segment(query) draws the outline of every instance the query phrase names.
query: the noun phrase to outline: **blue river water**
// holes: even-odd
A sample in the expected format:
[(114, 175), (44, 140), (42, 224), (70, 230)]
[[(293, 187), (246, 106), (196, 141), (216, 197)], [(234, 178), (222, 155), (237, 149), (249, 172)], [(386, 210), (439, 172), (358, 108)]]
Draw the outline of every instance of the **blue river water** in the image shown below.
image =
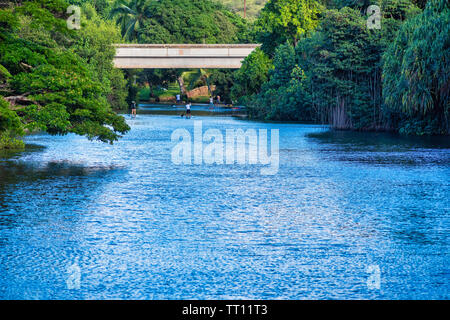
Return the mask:
[[(223, 116), (197, 116), (190, 120), (171, 114), (141, 114), (135, 119), (127, 119), (132, 130), (114, 145), (91, 142), (76, 135), (58, 136), (37, 134), (26, 137), (27, 148), (25, 152), (0, 157), (0, 299), (448, 299), (450, 295), (449, 249), (450, 209), (450, 144), (448, 138), (410, 138), (381, 133), (334, 132), (318, 125), (254, 122)], [(261, 164), (204, 164), (176, 165), (171, 159), (173, 131), (182, 127), (192, 133), (194, 120), (202, 120), (203, 130), (213, 128), (225, 133), (225, 129), (279, 129), (279, 169), (276, 175), (261, 175)]]

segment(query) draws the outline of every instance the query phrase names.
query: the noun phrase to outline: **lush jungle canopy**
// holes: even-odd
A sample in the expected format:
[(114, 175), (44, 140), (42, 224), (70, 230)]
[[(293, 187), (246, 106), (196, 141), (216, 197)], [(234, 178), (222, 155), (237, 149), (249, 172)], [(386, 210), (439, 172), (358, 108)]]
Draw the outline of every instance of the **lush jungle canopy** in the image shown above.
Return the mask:
[[(352, 1), (270, 0), (261, 13), (257, 22), (258, 38), (263, 44), (264, 53), (255, 52), (244, 61), (243, 70), (254, 70), (252, 74), (236, 71), (233, 90), (234, 98), (248, 105), (250, 116), (261, 119), (309, 121), (327, 123), (338, 129), (367, 130), (390, 130), (408, 134), (449, 134), (450, 48), (449, 2), (444, 0), (418, 1), (402, 0)], [(368, 4), (377, 4), (381, 10), (381, 29), (371, 29), (367, 27), (368, 16), (366, 12)], [(267, 65), (267, 58), (272, 58), (272, 66)]]
[(129, 130), (123, 118), (113, 112), (112, 107), (121, 107), (125, 102), (125, 81), (121, 72), (113, 69), (112, 62), (114, 50), (111, 44), (117, 42), (121, 37), (115, 25), (110, 22), (106, 22), (98, 17), (95, 10), (91, 10), (89, 16), (84, 15), (81, 30), (69, 30), (66, 23), (68, 3), (61, 0), (40, 0), (38, 1), (19, 1), (13, 6), (0, 10), (0, 63), (2, 71), (0, 89), (0, 131), (3, 147), (17, 147), (19, 143), (14, 139), (27, 131), (42, 129), (51, 134), (65, 134), (70, 132), (111, 143)]
[[(34, 130), (44, 130), (51, 134), (75, 133), (89, 138), (112, 143), (129, 130), (123, 118), (113, 111), (127, 108), (142, 86), (161, 87), (177, 81), (183, 86), (182, 72), (188, 71), (192, 81), (188, 86), (213, 84), (218, 95), (228, 102), (243, 103), (248, 107), (249, 116), (258, 119), (300, 121), (330, 124), (333, 128), (359, 130), (389, 130), (407, 134), (449, 134), (450, 18), (449, 2), (445, 0), (379, 0), (367, 1), (345, 0), (285, 0), (247, 1), (247, 6), (253, 6), (255, 19), (244, 19), (236, 13), (236, 1), (177, 0), (16, 0), (0, 8), (0, 148), (17, 148), (22, 146), (21, 136)], [(122, 71), (113, 68), (114, 42), (165, 43), (263, 43), (262, 47), (246, 58), (240, 70), (134, 70)], [(67, 8), (70, 4), (81, 5), (81, 30), (67, 29)], [(373, 13), (367, 12), (368, 6), (374, 4), (381, 8), (381, 29), (369, 28), (367, 23)]]

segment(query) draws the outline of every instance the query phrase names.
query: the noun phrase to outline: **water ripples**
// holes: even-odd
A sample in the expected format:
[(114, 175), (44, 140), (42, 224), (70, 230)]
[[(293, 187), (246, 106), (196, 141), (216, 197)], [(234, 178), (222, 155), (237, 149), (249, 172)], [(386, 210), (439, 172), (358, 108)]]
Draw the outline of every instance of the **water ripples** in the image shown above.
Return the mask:
[[(280, 129), (280, 170), (275, 176), (261, 176), (259, 165), (173, 165), (170, 159), (172, 130), (183, 127), (192, 132), (192, 121), (169, 115), (140, 115), (137, 120), (130, 120), (131, 132), (113, 146), (92, 142), (73, 135), (53, 137), (39, 134), (27, 137), (28, 151), (0, 160), (0, 299), (275, 299), (342, 298), (370, 299), (449, 298), (448, 258), (450, 150), (445, 142), (426, 139), (411, 139), (379, 134), (329, 132), (321, 126), (252, 122), (223, 117), (202, 117), (204, 128)], [(366, 266), (376, 264), (381, 268), (381, 290), (368, 290)], [(67, 289), (68, 266), (75, 262), (81, 267), (80, 289)]]

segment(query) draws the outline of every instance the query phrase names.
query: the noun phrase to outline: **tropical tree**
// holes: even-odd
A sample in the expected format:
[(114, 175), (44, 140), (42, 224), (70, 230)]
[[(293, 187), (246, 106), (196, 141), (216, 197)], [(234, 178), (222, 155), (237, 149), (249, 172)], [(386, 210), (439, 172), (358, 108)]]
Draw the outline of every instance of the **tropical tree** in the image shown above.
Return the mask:
[[(51, 134), (62, 134), (73, 133), (93, 139), (112, 143), (129, 130), (124, 118), (114, 113), (107, 98), (111, 90), (108, 86), (113, 78), (110, 74), (114, 52), (111, 43), (114, 38), (114, 27), (87, 21), (83, 33), (67, 29), (66, 22), (63, 18), (67, 7), (67, 2), (59, 0), (45, 1), (31, 0), (11, 9), (0, 9), (0, 64), (8, 71), (1, 81), (0, 96), (0, 128), (1, 144), (8, 140), (14, 145), (15, 138), (25, 132), (37, 129), (43, 130)], [(95, 33), (96, 27), (104, 32), (102, 37)]]
[(68, 0), (69, 4), (73, 4), (79, 6), (83, 6), (87, 4), (92, 5), (98, 13), (98, 14), (102, 16), (102, 18), (107, 18), (111, 9), (112, 3), (113, 5), (114, 0)]
[(258, 48), (248, 55), (244, 60), (240, 69), (236, 70), (233, 76), (233, 86), (231, 90), (231, 98), (244, 102), (249, 99), (252, 95), (257, 94), (260, 90), (261, 86), (268, 80), (268, 75), (269, 71), (272, 67), (272, 62), (266, 54), (259, 48)]
[(123, 70), (115, 68), (111, 62), (115, 54), (115, 48), (110, 44), (115, 43), (120, 43), (123, 41), (118, 28), (113, 21), (103, 19), (97, 12), (94, 6), (89, 3), (85, 3), (82, 7), (82, 28), (76, 32), (77, 40), (74, 49), (78, 54), (88, 62), (90, 68), (94, 69), (98, 81), (104, 85), (105, 91), (108, 101), (114, 109), (128, 109), (125, 100), (127, 93), (126, 83)]
[(273, 56), (276, 47), (287, 42), (295, 47), (301, 38), (306, 36), (318, 26), (319, 22), (319, 14), (322, 12), (323, 8), (319, 1), (311, 0), (270, 0), (262, 10), (257, 21), (258, 35), (259, 40), (263, 45), (263, 50)]
[(199, 82), (208, 87), (208, 91), (211, 96), (212, 94), (210, 77), (212, 73), (211, 70), (203, 69), (198, 69), (193, 73), (191, 74), (190, 81), (188, 88), (188, 90), (192, 90)]
[(248, 31), (248, 24), (245, 20), (229, 11), (222, 5), (216, 1), (206, 0), (161, 0), (157, 1), (148, 1), (145, 11), (151, 13), (151, 18), (143, 18), (144, 22), (140, 24), (140, 28), (138, 37), (138, 41), (142, 43), (205, 43), (209, 44), (218, 43), (241, 43), (250, 42)]
[(230, 69), (213, 69), (210, 76), (210, 83), (214, 84), (214, 95), (218, 95), (222, 98), (220, 100), (227, 104), (233, 103), (231, 95), (231, 90), (234, 83), (233, 76), (234, 70)]
[(307, 121), (312, 120), (312, 115), (307, 95), (304, 89), (305, 73), (297, 64), (295, 50), (290, 44), (285, 44), (277, 47), (273, 61), (274, 68), (269, 70), (269, 81), (263, 84), (259, 93), (252, 97), (250, 106), (248, 108), (250, 117), (274, 120)]
[(402, 26), (397, 36), (384, 55), (383, 86), (383, 93), (386, 105), (389, 111), (399, 114), (398, 124), (401, 132), (416, 134), (436, 134), (449, 133), (450, 104), (449, 98), (450, 90), (450, 4), (447, 0), (430, 0), (423, 13), (405, 22)]
[(11, 74), (9, 72), (4, 66), (0, 65), (0, 81), (3, 80), (9, 79), (7, 78), (11, 77)]
[(366, 27), (367, 17), (359, 7), (335, 9), (325, 11), (319, 27), (311, 36), (302, 38), (297, 45), (294, 58), (293, 49), (281, 44), (275, 51), (274, 63), (275, 67), (269, 74), (269, 81), (262, 86), (255, 99), (251, 99), (249, 109), (254, 117), (279, 120), (312, 119), (331, 124), (334, 128), (361, 130), (377, 130), (389, 128), (389, 115), (383, 107), (381, 74), (382, 70), (382, 55), (388, 45), (394, 38), (397, 31), (405, 18), (418, 11), (410, 0), (384, 0), (380, 3), (384, 15), (382, 30), (371, 30)]
[(120, 26), (123, 37), (131, 41), (137, 39), (140, 27), (145, 22), (143, 21), (151, 16), (148, 9), (148, 0), (117, 0), (113, 8), (110, 13), (110, 18), (116, 18), (116, 23)]

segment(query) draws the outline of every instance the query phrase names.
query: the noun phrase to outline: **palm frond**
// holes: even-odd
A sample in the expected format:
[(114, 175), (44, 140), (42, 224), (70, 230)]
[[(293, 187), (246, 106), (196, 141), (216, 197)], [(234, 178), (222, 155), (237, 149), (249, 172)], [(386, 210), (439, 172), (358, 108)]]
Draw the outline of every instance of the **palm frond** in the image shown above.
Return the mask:
[(137, 20), (133, 20), (129, 22), (128, 26), (127, 26), (124, 35), (123, 33), (124, 38), (125, 38), (131, 41), (132, 39), (133, 41), (133, 36), (135, 32), (135, 26), (137, 22)]

